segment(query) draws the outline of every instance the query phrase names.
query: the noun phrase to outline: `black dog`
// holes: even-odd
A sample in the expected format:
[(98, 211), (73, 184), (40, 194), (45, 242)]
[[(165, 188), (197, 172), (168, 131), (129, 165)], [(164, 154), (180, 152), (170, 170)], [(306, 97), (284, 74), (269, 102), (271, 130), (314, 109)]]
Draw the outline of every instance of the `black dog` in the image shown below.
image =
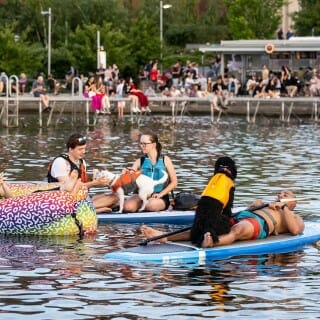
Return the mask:
[(236, 179), (237, 173), (237, 169), (233, 160), (228, 157), (219, 157), (215, 164), (215, 168), (214, 175), (209, 182), (202, 194), (197, 207), (195, 217), (191, 231), (191, 242), (201, 248), (205, 233), (210, 232), (211, 235), (214, 242), (218, 243), (218, 236), (229, 232), (231, 227), (230, 225), (231, 211), (233, 205), (235, 188), (233, 181)]

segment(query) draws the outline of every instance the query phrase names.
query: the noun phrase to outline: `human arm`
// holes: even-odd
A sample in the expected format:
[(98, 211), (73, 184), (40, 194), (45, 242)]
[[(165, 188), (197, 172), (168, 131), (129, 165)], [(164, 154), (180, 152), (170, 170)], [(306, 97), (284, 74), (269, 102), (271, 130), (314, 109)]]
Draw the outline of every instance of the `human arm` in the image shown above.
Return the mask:
[(304, 222), (302, 218), (297, 214), (296, 214), (292, 211), (290, 209), (288, 205), (285, 205), (282, 210), (281, 215), (284, 224), (288, 230), (292, 235), (297, 235), (304, 231)]
[(103, 176), (93, 179), (85, 183), (85, 185), (88, 187), (86, 188), (97, 187), (103, 187), (109, 185), (110, 181), (109, 179)]
[(278, 229), (279, 233), (289, 232), (293, 235), (297, 235), (304, 231), (304, 222), (303, 220), (298, 214), (294, 213), (293, 209), (294, 209), (296, 205), (296, 201), (285, 202), (281, 202), (279, 201), (277, 202), (273, 202), (269, 204), (269, 208), (270, 208), (279, 212), (280, 216), (280, 220), (279, 227)]
[(265, 203), (264, 201), (260, 199), (257, 199), (251, 203), (248, 207), (249, 212), (251, 210), (249, 209), (255, 208), (261, 206)]

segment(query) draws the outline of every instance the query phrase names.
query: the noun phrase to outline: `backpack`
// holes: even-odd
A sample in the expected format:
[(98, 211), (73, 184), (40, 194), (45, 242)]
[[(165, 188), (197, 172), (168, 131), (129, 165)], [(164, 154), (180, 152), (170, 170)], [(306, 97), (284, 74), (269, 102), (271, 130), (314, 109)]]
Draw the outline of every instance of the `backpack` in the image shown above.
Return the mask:
[(201, 197), (190, 192), (180, 192), (175, 196), (173, 201), (173, 205), (172, 205), (174, 210), (195, 210)]

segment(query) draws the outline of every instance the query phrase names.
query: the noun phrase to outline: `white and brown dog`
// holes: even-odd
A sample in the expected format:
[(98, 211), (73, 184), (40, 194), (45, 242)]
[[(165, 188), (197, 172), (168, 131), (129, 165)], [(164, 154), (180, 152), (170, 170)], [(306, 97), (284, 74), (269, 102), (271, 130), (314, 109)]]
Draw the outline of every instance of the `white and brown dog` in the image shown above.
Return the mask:
[(149, 177), (143, 174), (143, 170), (136, 171), (128, 169), (119, 175), (114, 174), (107, 170), (100, 171), (94, 170), (93, 174), (94, 178), (103, 176), (110, 180), (109, 186), (111, 190), (119, 196), (119, 212), (122, 213), (124, 205), (124, 196), (130, 192), (137, 190), (139, 196), (142, 201), (142, 205), (139, 209), (139, 212), (143, 211), (147, 203), (148, 198), (154, 193), (154, 187), (157, 185), (162, 184), (166, 182), (168, 178), (167, 172), (163, 171), (163, 177), (156, 181)]

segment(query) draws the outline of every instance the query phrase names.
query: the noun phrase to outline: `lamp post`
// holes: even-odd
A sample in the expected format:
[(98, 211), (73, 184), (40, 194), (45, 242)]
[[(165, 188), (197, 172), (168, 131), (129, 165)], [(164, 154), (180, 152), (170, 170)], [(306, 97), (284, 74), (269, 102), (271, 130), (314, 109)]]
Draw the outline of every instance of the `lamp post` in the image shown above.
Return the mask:
[(163, 0), (160, 0), (160, 65), (161, 75), (162, 73), (163, 54), (163, 9), (167, 9), (172, 7), (172, 5), (168, 4), (163, 5)]
[(48, 15), (48, 76), (51, 72), (51, 8), (49, 8), (48, 11), (41, 11), (41, 14), (44, 15)]

